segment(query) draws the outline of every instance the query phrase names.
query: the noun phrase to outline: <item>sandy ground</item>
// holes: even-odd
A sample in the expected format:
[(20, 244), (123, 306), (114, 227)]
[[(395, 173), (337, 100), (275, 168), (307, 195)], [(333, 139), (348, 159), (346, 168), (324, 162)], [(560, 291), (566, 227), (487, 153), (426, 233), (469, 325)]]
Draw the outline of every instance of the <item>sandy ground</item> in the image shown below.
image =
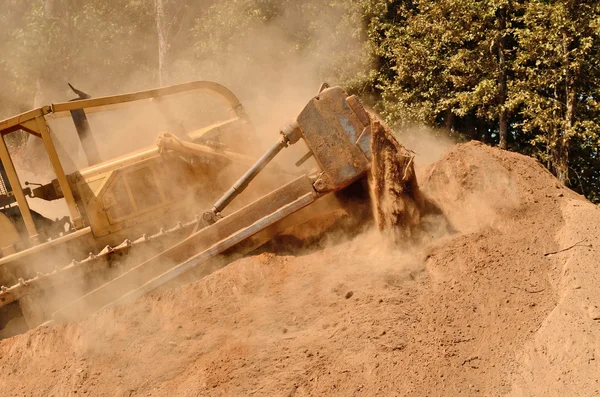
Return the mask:
[(4, 395), (43, 396), (93, 395), (98, 396), (313, 396), (332, 395), (355, 396), (591, 396), (600, 394), (600, 269), (597, 258), (600, 245), (600, 209), (564, 187), (535, 160), (473, 143), (457, 145), (422, 173), (420, 183), (425, 194), (436, 203), (455, 231), (446, 233), (440, 216), (428, 219), (428, 235), (415, 245), (393, 246), (384, 237), (369, 229), (350, 240), (335, 238), (323, 247), (287, 255), (264, 253), (241, 259), (204, 279), (173, 290), (144, 297), (132, 304), (104, 311), (79, 323), (37, 329), (0, 342), (0, 381)]

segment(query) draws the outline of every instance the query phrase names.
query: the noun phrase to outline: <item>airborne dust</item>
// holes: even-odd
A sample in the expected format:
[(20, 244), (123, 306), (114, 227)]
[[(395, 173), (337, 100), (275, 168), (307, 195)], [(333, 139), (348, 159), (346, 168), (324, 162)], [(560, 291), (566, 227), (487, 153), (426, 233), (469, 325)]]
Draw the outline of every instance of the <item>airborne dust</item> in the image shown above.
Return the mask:
[[(600, 244), (600, 215), (597, 208), (565, 188), (532, 159), (472, 143), (452, 147), (438, 160), (439, 142), (418, 149), (401, 139), (416, 155), (401, 146), (382, 126), (374, 139), (377, 166), (373, 173), (373, 197), (378, 205), (375, 217), (384, 235), (374, 228), (336, 231), (340, 238), (325, 238), (325, 245), (280, 254), (268, 251), (243, 258), (197, 282), (147, 296), (130, 305), (109, 309), (77, 323), (35, 330), (0, 342), (0, 378), (5, 389), (22, 395), (288, 395), (455, 395), (550, 396), (598, 394), (599, 365), (597, 248)], [(281, 125), (296, 114), (317, 89), (323, 76), (316, 72), (329, 51), (325, 44), (322, 58), (277, 56), (286, 43), (277, 32), (294, 17), (289, 15), (268, 28), (242, 38), (227, 61), (195, 65), (192, 60), (178, 60), (181, 69), (167, 79), (172, 82), (194, 79), (220, 79), (241, 97), (257, 127), (257, 140), (270, 143)], [(432, 238), (398, 246), (385, 237), (400, 224), (412, 230), (427, 218), (429, 202), (437, 209), (441, 225)], [(120, 142), (153, 141), (155, 132), (127, 128), (114, 136), (103, 135), (107, 153)], [(73, 82), (94, 95), (103, 78), (91, 77), (97, 83)], [(112, 125), (129, 120), (115, 119), (101, 134), (110, 134)], [(584, 238), (586, 243), (561, 252)], [(400, 150), (403, 156), (393, 157), (393, 150)], [(57, 100), (70, 99), (63, 91)], [(297, 160), (290, 152), (284, 160)], [(320, 43), (327, 43), (326, 29)]]

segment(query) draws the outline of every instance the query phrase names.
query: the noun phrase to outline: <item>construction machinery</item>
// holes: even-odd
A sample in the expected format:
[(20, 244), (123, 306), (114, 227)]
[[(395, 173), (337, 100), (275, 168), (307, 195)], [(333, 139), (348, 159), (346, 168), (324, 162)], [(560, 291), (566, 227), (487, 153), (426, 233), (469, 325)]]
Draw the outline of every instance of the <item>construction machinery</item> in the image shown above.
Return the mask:
[[(253, 130), (239, 100), (223, 86), (210, 82), (196, 82), (130, 94), (92, 99), (79, 91), (77, 100), (39, 108), (0, 122), (2, 138), (15, 131), (24, 131), (41, 140), (55, 175), (51, 182), (32, 188), (22, 184), (4, 139), (0, 139), (1, 178), (0, 205), (0, 246), (2, 250), (0, 261), (0, 304), (5, 323), (17, 312), (24, 317), (29, 328), (47, 321), (71, 321), (110, 306), (131, 300), (158, 288), (163, 288), (187, 276), (200, 277), (228, 263), (238, 255), (252, 251), (283, 231), (331, 208), (330, 204), (318, 206), (328, 196), (335, 205), (344, 206), (349, 202), (340, 194), (362, 186), (371, 167), (372, 134), (383, 127), (364, 108), (356, 96), (349, 96), (342, 88), (323, 86), (296, 118), (283, 126), (270, 148), (259, 158), (246, 150), (252, 138)], [(98, 144), (104, 138), (95, 132), (92, 116), (135, 106), (140, 103), (153, 106), (154, 113), (162, 115), (164, 127), (156, 145), (116, 158), (108, 158)], [(211, 94), (225, 104), (226, 118), (202, 128), (193, 128), (171, 110), (182, 105), (165, 106), (165, 98), (185, 96), (199, 92)], [(51, 121), (69, 115), (89, 167), (66, 173)], [(304, 141), (306, 153), (295, 164), (300, 166), (310, 159), (315, 166), (288, 171), (269, 165), (280, 151)], [(69, 217), (52, 221), (32, 211), (29, 204), (32, 198), (65, 201)]]

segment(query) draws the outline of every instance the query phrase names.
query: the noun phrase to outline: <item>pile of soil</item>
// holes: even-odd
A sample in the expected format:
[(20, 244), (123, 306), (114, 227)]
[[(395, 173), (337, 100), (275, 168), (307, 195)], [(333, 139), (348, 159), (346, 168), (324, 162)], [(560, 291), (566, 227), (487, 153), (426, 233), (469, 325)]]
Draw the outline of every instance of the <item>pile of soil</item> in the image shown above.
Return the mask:
[(600, 371), (600, 272), (596, 259), (600, 242), (600, 209), (564, 187), (534, 159), (472, 143), (455, 146), (420, 176), (421, 190), (442, 212), (427, 219), (430, 236), (414, 246), (393, 246), (374, 229), (322, 249), (286, 255), (264, 253), (242, 259), (201, 280), (177, 289), (145, 297), (129, 305), (106, 310), (79, 323), (35, 329), (26, 334), (0, 341), (0, 378), (5, 395), (62, 396), (66, 395), (291, 396), (319, 395), (510, 396), (588, 396), (600, 393), (598, 378)]

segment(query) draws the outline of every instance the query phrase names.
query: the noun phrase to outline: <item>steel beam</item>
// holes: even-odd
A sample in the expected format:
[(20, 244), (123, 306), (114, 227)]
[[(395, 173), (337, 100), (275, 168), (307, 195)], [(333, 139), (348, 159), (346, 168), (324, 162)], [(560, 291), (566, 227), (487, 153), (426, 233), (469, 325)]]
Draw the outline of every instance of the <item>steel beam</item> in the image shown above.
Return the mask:
[(38, 116), (36, 120), (38, 132), (40, 133), (54, 171), (66, 202), (73, 224), (76, 229), (80, 229), (84, 227), (83, 220), (75, 201), (72, 190), (66, 176), (52, 139), (49, 128), (43, 116)]
[(234, 115), (242, 105), (237, 97), (228, 89), (222, 85), (211, 81), (195, 81), (187, 83), (160, 88), (126, 94), (94, 98), (53, 104), (52, 109), (53, 112), (59, 112), (103, 106), (115, 105), (123, 103), (147, 99), (158, 98), (166, 96), (197, 91), (215, 94), (230, 106)]
[(25, 224), (27, 231), (32, 242), (35, 246), (40, 243), (39, 235), (31, 214), (31, 211), (26, 198), (23, 192), (22, 186), (11, 158), (5, 141), (3, 136), (0, 136), (0, 158), (4, 166), (9, 182), (12, 187), (14, 195), (17, 201), (21, 215)]

